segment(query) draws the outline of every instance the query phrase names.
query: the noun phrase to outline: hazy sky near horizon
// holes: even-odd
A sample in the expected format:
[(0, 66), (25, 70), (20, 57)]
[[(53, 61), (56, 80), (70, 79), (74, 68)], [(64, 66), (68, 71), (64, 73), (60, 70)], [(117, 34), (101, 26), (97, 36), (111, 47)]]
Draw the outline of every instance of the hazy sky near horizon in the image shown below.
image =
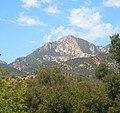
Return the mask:
[(0, 60), (3, 60), (9, 63), (19, 57), (25, 56), (29, 54), (35, 50), (36, 48), (40, 47), (47, 42), (56, 40), (63, 36), (69, 35), (73, 35), (82, 38), (91, 42), (97, 45), (105, 46), (106, 45), (110, 43), (109, 35), (113, 34), (114, 33), (120, 33), (120, 0), (0, 0), (0, 51), (1, 57), (0, 55)]

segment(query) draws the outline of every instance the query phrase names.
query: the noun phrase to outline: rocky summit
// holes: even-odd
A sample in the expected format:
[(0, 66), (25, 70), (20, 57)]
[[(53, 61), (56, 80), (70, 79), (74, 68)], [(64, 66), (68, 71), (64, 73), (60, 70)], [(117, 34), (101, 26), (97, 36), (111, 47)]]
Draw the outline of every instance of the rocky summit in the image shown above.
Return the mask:
[[(72, 60), (80, 58), (91, 58), (95, 57), (100, 54), (108, 54), (108, 46), (105, 47), (97, 46), (85, 40), (75, 37), (71, 35), (70, 35), (63, 37), (56, 41), (47, 43), (41, 47), (37, 49), (32, 53), (25, 57), (18, 58), (13, 62), (9, 65), (20, 71), (27, 72), (30, 70), (37, 69), (44, 66), (47, 63), (53, 62), (58, 64), (61, 65), (63, 64), (69, 66), (66, 64), (65, 63), (71, 60)], [(81, 65), (82, 67), (82, 64)]]

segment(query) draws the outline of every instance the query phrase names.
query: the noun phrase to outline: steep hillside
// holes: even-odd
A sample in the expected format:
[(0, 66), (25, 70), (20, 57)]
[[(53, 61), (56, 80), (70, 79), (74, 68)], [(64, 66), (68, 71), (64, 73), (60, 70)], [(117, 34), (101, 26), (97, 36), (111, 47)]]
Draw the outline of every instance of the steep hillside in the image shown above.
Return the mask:
[[(56, 63), (56, 65), (61, 65), (63, 64), (68, 65), (67, 63), (72, 61), (78, 59), (81, 61), (84, 61), (86, 59), (89, 63), (89, 60), (93, 57), (98, 56), (98, 55), (103, 53), (104, 54), (108, 54), (108, 48), (100, 47), (101, 46), (96, 46), (93, 44), (88, 42), (88, 41), (69, 35), (61, 38), (57, 41), (50, 43), (52, 42), (50, 42), (35, 50), (34, 52), (29, 55), (28, 56), (16, 59), (13, 63), (10, 64), (11, 67), (15, 67), (14, 68), (19, 70), (20, 71), (29, 73), (28, 72), (30, 71), (39, 69), (40, 67), (44, 67), (45, 64), (49, 64), (51, 61), (53, 64)], [(77, 65), (72, 68), (76, 68), (77, 71), (77, 66), (82, 69), (84, 66)], [(86, 70), (85, 67), (83, 71)], [(94, 66), (94, 63), (93, 64)], [(51, 65), (52, 67), (52, 64)]]

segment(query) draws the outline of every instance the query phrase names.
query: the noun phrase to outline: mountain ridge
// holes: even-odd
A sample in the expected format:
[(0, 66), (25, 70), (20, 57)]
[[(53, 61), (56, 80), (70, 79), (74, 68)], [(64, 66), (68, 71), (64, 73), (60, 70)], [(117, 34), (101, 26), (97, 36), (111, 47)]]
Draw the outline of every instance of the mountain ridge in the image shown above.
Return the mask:
[(67, 35), (69, 36), (65, 36), (56, 41), (47, 43), (42, 46), (43, 47), (38, 48), (30, 54), (25, 57), (18, 58), (10, 64), (8, 65), (15, 68), (19, 70), (20, 71), (28, 72), (29, 70), (36, 69), (43, 65), (47, 62), (55, 62), (62, 65), (62, 63), (72, 59), (81, 58), (85, 58), (94, 57), (98, 55), (100, 53), (108, 54), (108, 49), (104, 47), (100, 46), (97, 46), (83, 39), (78, 38), (71, 35)]

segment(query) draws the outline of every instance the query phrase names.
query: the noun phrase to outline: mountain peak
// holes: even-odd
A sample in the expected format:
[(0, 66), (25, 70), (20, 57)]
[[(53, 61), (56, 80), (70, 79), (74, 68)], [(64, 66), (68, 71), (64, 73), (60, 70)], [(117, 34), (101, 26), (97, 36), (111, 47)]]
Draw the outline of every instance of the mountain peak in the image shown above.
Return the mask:
[(78, 39), (72, 35), (68, 35), (63, 37), (62, 37), (57, 41), (62, 41), (69, 40), (73, 40)]
[(35, 67), (40, 65), (45, 62), (52, 61), (56, 62), (63, 61), (61, 62), (67, 61), (71, 59), (87, 57), (87, 58), (92, 56), (96, 56), (97, 54), (101, 52), (101, 53), (105, 53), (106, 51), (107, 50), (103, 47), (96, 46), (93, 44), (88, 42), (88, 41), (75, 37), (71, 35), (69, 35), (61, 38), (57, 41), (48, 43), (37, 49), (32, 53), (26, 57), (22, 58), (20, 58), (11, 64), (14, 68), (21, 70), (27, 70), (27, 69), (32, 67), (35, 66)]

